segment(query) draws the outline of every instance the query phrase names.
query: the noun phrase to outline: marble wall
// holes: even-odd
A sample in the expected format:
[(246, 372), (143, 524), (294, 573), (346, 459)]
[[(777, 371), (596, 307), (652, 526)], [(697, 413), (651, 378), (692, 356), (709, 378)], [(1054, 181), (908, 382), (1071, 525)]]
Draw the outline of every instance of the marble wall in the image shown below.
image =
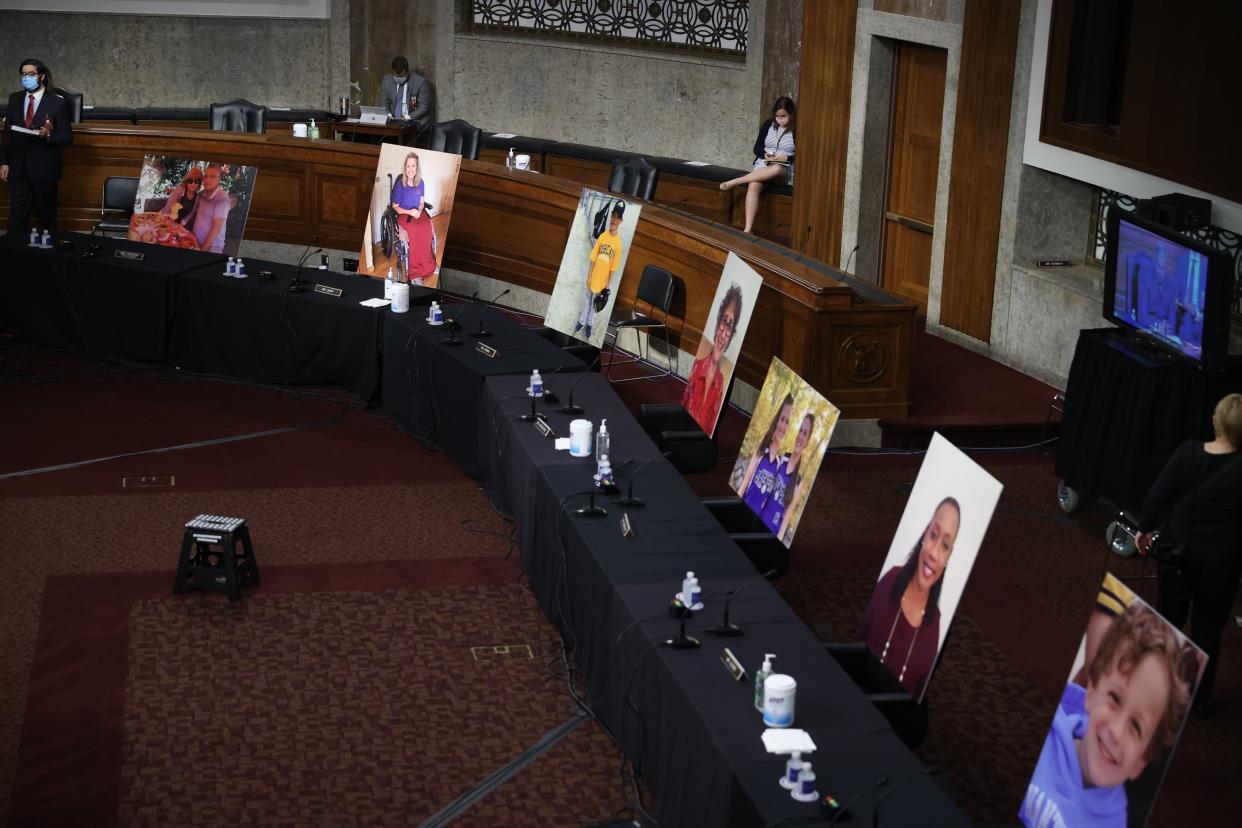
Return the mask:
[(56, 84), (85, 94), (86, 105), (140, 107), (163, 106), (196, 107), (240, 97), (265, 105), (301, 108), (327, 108), (334, 97), (345, 94), (348, 84), (348, 0), (331, 0), (331, 20), (157, 16), (6, 11), (0, 33), (0, 69), (10, 65), (14, 90), (18, 62), (32, 56), (48, 64)]
[(436, 52), (437, 118), (462, 118), (484, 129), (550, 138), (636, 152), (698, 160), (734, 167), (748, 166), (759, 120), (763, 59), (765, 0), (750, 1), (749, 52), (744, 62), (639, 48), (549, 40), (526, 36), (456, 32), (451, 18), (441, 13)]

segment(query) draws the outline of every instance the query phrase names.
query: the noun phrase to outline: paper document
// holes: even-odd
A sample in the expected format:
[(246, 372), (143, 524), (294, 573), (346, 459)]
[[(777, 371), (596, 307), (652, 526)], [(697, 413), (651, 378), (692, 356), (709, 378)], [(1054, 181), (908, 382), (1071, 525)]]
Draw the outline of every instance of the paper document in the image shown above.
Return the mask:
[(387, 306), (390, 304), (390, 300), (381, 298), (370, 298), (372, 299), (363, 300), (358, 303), (363, 306), (375, 308)]
[(767, 752), (777, 754), (790, 753), (797, 751), (805, 753), (812, 752), (817, 748), (808, 733), (802, 729), (769, 728), (761, 735)]
[(9, 128), (14, 132), (36, 136), (40, 135), (39, 130), (30, 129), (12, 124)]
[(517, 137), (517, 134), (511, 133), (497, 133), (493, 135), (494, 138), (507, 139)]

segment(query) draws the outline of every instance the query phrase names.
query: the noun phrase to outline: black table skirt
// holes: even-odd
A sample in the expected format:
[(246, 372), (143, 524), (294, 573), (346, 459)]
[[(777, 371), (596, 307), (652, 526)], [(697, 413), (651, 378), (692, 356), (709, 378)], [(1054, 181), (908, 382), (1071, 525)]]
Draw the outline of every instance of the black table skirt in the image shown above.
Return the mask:
[[(213, 254), (136, 244), (123, 240), (59, 232), (54, 238), (67, 245), (51, 250), (30, 249), (25, 238), (0, 237), (0, 260), (3, 264), (0, 280), (0, 312), (4, 326), (24, 340), (37, 344), (106, 356), (148, 361), (163, 361), (167, 351), (168, 320), (178, 277), (181, 273), (221, 259)], [(115, 251), (125, 249), (142, 253), (142, 262), (115, 258)], [(100, 246), (94, 258), (84, 258), (91, 244)]]
[(1081, 331), (1069, 375), (1055, 469), (1061, 479), (1089, 501), (1101, 497), (1121, 509), (1137, 513), (1148, 489), (1177, 445), (1188, 439), (1212, 440), (1211, 414), (1217, 402), (1227, 393), (1242, 390), (1237, 368), (1226, 374), (1211, 374), (1180, 360), (1145, 351), (1127, 342), (1117, 328)]
[[(168, 358), (173, 365), (197, 372), (231, 376), (259, 382), (285, 384), (339, 384), (368, 401), (378, 393), (381, 374), (379, 350), (383, 318), (392, 313), (385, 308), (367, 308), (358, 302), (383, 295), (383, 281), (359, 276), (304, 269), (301, 274), (311, 285), (318, 283), (344, 290), (339, 298), (315, 292), (288, 293), (285, 289), (297, 269), (288, 265), (248, 261), (249, 278), (236, 279), (223, 275), (221, 263), (181, 273), (176, 297)], [(274, 278), (266, 281), (258, 275), (263, 268), (272, 271)]]
[[(585, 370), (582, 361), (526, 329), (523, 325), (481, 302), (444, 305), (445, 317), (455, 317), (463, 328), (452, 335), (445, 327), (433, 327), (426, 322), (427, 308), (415, 307), (407, 314), (389, 314), (384, 331), (384, 383), (383, 406), (408, 432), (435, 443), (471, 477), (483, 477), (485, 469), (477, 440), (477, 412), (481, 411), (484, 380), (488, 377), (511, 374), (524, 386), (534, 367), (550, 378)], [(482, 341), (499, 353), (489, 358), (475, 349), (476, 340), (469, 333), (477, 331), (480, 314), (484, 315), (485, 328), (494, 335)], [(453, 347), (443, 345), (451, 336), (465, 344)]]

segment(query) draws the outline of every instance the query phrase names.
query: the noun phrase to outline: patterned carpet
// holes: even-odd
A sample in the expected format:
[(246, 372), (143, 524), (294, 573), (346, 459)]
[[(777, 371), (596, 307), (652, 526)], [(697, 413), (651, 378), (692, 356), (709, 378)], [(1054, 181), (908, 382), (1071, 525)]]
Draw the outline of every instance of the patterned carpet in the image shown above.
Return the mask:
[[(556, 636), (523, 586), (505, 523), (448, 460), (340, 398), (198, 382), (36, 352), (9, 352), (0, 366), (0, 410), (5, 420), (0, 472), (288, 426), (293, 430), (249, 441), (123, 459), (0, 482), (0, 552), (9, 566), (0, 593), (0, 825), (415, 825), (571, 716)], [(1065, 516), (1056, 508), (1051, 456), (980, 454), (977, 458), (1007, 486), (929, 690), (930, 732), (919, 752), (973, 821), (1011, 826), (1102, 572), (1140, 575), (1140, 563), (1104, 556), (1102, 511)], [(827, 459), (794, 545), (792, 570), (777, 587), (805, 621), (848, 637), (856, 629), (921, 458), (834, 454)], [(632, 813), (632, 797), (617, 748), (589, 721), (458, 819), (463, 825), (582, 825)], [(1156, 808), (1153, 826), (1228, 824), (1242, 807), (1242, 791), (1233, 782), (1242, 766), (1242, 630), (1229, 625), (1213, 720), (1191, 719)], [(219, 595), (171, 596), (172, 571), (184, 520), (199, 512), (244, 515), (251, 525), (265, 582), (232, 607)], [(173, 489), (125, 489), (120, 480), (133, 475), (176, 475)], [(694, 478), (700, 491), (720, 493), (722, 472)], [(232, 405), (204, 406), (199, 399), (205, 386)], [(1138, 593), (1151, 597), (1151, 582), (1134, 581)]]

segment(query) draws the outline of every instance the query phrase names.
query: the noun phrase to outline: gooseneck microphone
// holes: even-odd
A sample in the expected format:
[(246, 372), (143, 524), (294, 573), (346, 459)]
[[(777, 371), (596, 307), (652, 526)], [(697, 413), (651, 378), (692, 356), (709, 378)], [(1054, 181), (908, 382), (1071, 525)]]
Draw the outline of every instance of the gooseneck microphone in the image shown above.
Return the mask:
[(581, 415), (586, 411), (580, 406), (574, 404), (574, 399), (573, 395), (577, 384), (590, 373), (592, 368), (599, 363), (602, 357), (602, 348), (592, 362), (574, 381), (569, 388), (568, 395), (567, 404), (559, 409), (560, 413), (571, 415)]
[(311, 250), (308, 248), (299, 261), (294, 275), (286, 288), (286, 292), (291, 293), (305, 292), (305, 282), (301, 277), (302, 268), (307, 260), (312, 256), (322, 252), (322, 248)]
[(733, 599), (748, 587), (759, 580), (767, 580), (779, 571), (774, 568), (752, 578), (730, 592), (724, 607), (722, 621), (720, 625), (709, 630), (713, 634), (722, 637), (738, 637), (744, 635), (744, 631), (736, 625), (730, 622), (730, 606)]
[(630, 476), (627, 486), (626, 495), (617, 501), (618, 505), (631, 508), (645, 507), (645, 501), (641, 498), (635, 497), (633, 492), (635, 480), (641, 472), (655, 461), (662, 458), (666, 458), (671, 455), (672, 451), (664, 451), (657, 455), (650, 458), (641, 464)]
[(510, 293), (512, 289), (506, 289), (497, 296), (481, 310), (478, 319), (478, 323), (477, 330), (470, 335), (477, 339), (490, 338), (493, 333), (485, 329), (484, 324), (484, 318), (487, 310), (502, 298)]

